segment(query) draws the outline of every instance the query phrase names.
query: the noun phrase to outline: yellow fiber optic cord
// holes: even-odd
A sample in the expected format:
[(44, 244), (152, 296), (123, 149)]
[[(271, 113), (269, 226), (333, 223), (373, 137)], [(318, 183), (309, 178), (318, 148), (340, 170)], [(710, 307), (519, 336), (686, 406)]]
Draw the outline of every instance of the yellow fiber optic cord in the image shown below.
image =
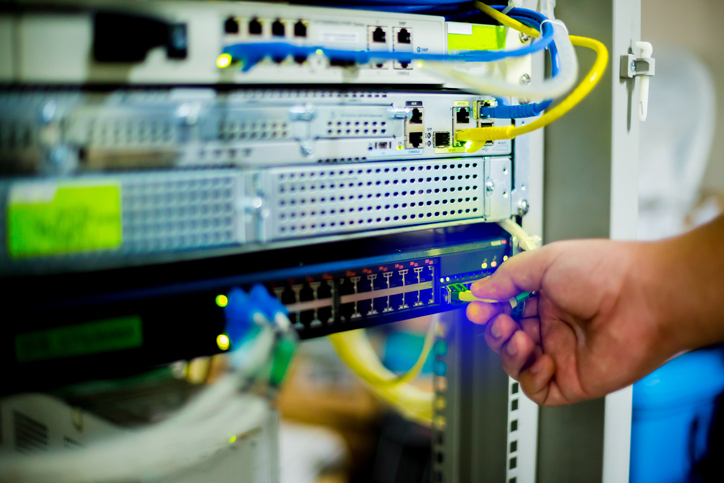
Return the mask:
[[(559, 104), (532, 123), (519, 126), (514, 126), (483, 128), (477, 128), (459, 131), (455, 136), (456, 141), (466, 141), (466, 152), (475, 152), (482, 148), (486, 142), (501, 139), (512, 139), (519, 135), (526, 134), (550, 124), (566, 114), (585, 98), (597, 85), (605, 73), (609, 59), (609, 55), (605, 45), (594, 39), (569, 35), (571, 43), (575, 46), (588, 48), (595, 51), (597, 56), (593, 66), (581, 83)], [(521, 23), (479, 2), (475, 3), (482, 11), (491, 15), (488, 9), (496, 14), (494, 18), (504, 25), (517, 30)], [(535, 37), (539, 36), (539, 31), (527, 27)]]
[(334, 334), (328, 337), (341, 359), (361, 378), (368, 383), (373, 392), (379, 397), (394, 407), (405, 416), (422, 424), (428, 426), (432, 424), (433, 402), (433, 394), (422, 390), (408, 383), (417, 376), (425, 362), (431, 350), (435, 340), (436, 321), (433, 315), (428, 329), (422, 351), (414, 366), (407, 372), (398, 376), (390, 371), (380, 362), (379, 358), (370, 343), (363, 329)]

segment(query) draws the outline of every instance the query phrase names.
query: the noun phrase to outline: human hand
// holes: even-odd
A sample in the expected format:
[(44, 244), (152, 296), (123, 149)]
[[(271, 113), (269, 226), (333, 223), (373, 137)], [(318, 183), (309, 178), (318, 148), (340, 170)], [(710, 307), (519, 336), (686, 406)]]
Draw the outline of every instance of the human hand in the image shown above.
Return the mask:
[(471, 288), (473, 294), (481, 298), (505, 300), (523, 291), (536, 291), (537, 295), (528, 300), (521, 320), (516, 323), (506, 312), (504, 304), (469, 303), (466, 316), (473, 322), (486, 325), (485, 338), (489, 346), (500, 354), (504, 370), (521, 384), (523, 391), (536, 403), (548, 406), (567, 404), (601, 396), (631, 384), (659, 366), (679, 350), (661, 322), (663, 318), (650, 303), (655, 294), (651, 293), (651, 264), (647, 255), (647, 244), (615, 242), (604, 240), (555, 242), (538, 250), (519, 254), (505, 261), (492, 276), (474, 283)]

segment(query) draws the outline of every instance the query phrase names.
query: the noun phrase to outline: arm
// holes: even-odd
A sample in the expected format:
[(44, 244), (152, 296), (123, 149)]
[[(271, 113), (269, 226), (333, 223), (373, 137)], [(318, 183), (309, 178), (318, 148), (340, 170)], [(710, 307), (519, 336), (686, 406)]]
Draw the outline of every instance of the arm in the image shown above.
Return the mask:
[(649, 243), (600, 240), (569, 241), (550, 244), (537, 251), (523, 253), (506, 261), (491, 277), (474, 283), (472, 290), (477, 297), (502, 300), (524, 291), (537, 291), (537, 296), (529, 300), (522, 320), (516, 323), (504, 311), (504, 305), (474, 302), (468, 306), (467, 313), (471, 321), (486, 325), (485, 338), (491, 348), (500, 353), (504, 369), (510, 376), (519, 380), (525, 393), (540, 405), (559, 405), (602, 396), (636, 381), (679, 352), (724, 341), (724, 216), (711, 223), (677, 238)]

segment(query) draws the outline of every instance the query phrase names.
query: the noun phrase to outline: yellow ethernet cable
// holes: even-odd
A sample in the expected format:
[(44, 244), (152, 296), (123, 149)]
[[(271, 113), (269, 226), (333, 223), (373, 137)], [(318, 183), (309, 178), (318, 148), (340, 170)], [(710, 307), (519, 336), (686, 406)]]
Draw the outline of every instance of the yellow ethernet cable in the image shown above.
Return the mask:
[[(607, 68), (609, 57), (608, 51), (604, 44), (594, 39), (572, 35), (568, 37), (574, 46), (589, 48), (595, 52), (597, 56), (593, 66), (584, 79), (563, 101), (532, 123), (518, 126), (476, 128), (458, 131), (455, 136), (456, 141), (466, 142), (466, 152), (475, 152), (481, 149), (486, 142), (501, 139), (512, 139), (519, 135), (526, 134), (550, 124), (566, 114), (590, 94), (602, 78)], [(498, 15), (494, 18), (506, 26), (516, 29), (518, 22), (507, 16), (490, 8)], [(483, 3), (475, 2), (481, 10), (487, 13), (489, 12), (482, 8)], [(540, 34), (531, 28), (536, 37)]]
[(486, 4), (476, 0), (474, 1), (475, 7), (505, 26), (513, 29), (531, 37), (539, 37), (539, 32), (535, 29), (524, 24), (494, 9)]
[(432, 425), (434, 393), (423, 391), (408, 383), (417, 376), (425, 362), (431, 350), (435, 340), (436, 316), (432, 316), (421, 354), (412, 368), (402, 375), (396, 375), (384, 367), (365, 334), (363, 329), (333, 334), (328, 337), (340, 357), (359, 377), (365, 381), (376, 395), (398, 410), (406, 417), (426, 426)]

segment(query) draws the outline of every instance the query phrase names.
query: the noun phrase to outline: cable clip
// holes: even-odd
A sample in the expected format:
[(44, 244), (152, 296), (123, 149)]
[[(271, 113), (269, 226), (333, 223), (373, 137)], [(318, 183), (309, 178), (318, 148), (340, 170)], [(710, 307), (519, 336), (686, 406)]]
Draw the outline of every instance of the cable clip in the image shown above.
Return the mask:
[(552, 25), (558, 25), (564, 29), (566, 33), (566, 35), (570, 35), (567, 27), (564, 22), (558, 19), (546, 19), (541, 22), (540, 27), (542, 31), (543, 26), (545, 23), (549, 23)]
[(641, 77), (640, 88), (639, 115), (639, 121), (645, 121), (647, 117), (650, 77), (655, 76), (655, 60), (652, 56), (653, 50), (651, 43), (639, 41), (635, 43), (635, 48), (641, 49), (641, 57), (637, 57), (631, 53), (620, 56), (620, 77), (623, 79), (633, 79), (636, 77)]

